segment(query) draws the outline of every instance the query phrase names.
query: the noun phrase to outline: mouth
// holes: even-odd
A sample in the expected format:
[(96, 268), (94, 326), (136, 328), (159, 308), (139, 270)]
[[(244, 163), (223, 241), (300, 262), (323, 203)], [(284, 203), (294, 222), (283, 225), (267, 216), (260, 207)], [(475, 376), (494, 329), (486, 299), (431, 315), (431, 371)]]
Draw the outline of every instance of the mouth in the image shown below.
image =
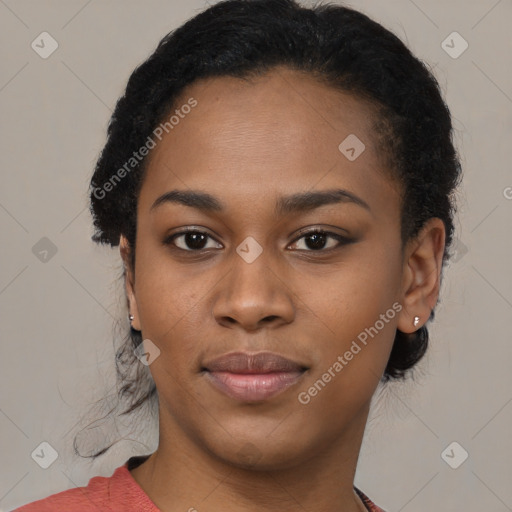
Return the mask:
[(251, 354), (240, 352), (232, 352), (215, 359), (206, 364), (202, 369), (209, 382), (219, 391), (233, 399), (244, 402), (259, 402), (267, 400), (283, 392), (301, 380), (308, 367), (274, 353), (266, 352)]

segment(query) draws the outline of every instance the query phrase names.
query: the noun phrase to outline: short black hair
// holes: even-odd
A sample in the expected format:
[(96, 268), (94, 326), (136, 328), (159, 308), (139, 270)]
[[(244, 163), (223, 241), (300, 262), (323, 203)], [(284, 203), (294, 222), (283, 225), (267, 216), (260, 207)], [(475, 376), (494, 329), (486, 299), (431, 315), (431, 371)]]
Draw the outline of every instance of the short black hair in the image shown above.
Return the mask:
[[(164, 37), (150, 56), (134, 70), (110, 120), (107, 141), (97, 162), (90, 186), (90, 207), (95, 229), (93, 242), (117, 247), (122, 233), (129, 241), (132, 268), (135, 260), (136, 217), (138, 195), (143, 181), (147, 157), (138, 162), (116, 182), (111, 182), (114, 175), (148, 139), (159, 124), (170, 115), (181, 92), (198, 79), (227, 76), (245, 79), (262, 75), (278, 65), (307, 73), (321, 81), (366, 102), (373, 107), (375, 136), (391, 177), (401, 185), (401, 246), (416, 235), (429, 218), (438, 217), (445, 223), (446, 235), (443, 265), (448, 259), (454, 229), (453, 218), (456, 208), (453, 194), (461, 178), (461, 167), (454, 144), (450, 112), (442, 97), (439, 84), (428, 66), (414, 56), (397, 36), (362, 13), (342, 5), (328, 4), (307, 8), (292, 0), (226, 0), (209, 7)], [(410, 334), (397, 330), (391, 353), (381, 381), (403, 378), (425, 354), (429, 339), (427, 325)], [(118, 368), (118, 374), (125, 382), (120, 394), (133, 397), (124, 414), (131, 412), (157, 393), (147, 370), (131, 378)], [(131, 352), (142, 342), (141, 332), (127, 328), (126, 342), (118, 351), (116, 363), (122, 362), (128, 367), (141, 365)], [(106, 183), (114, 183), (104, 195)], [(138, 385), (145, 374), (146, 386)], [(435, 318), (433, 308), (429, 320)]]

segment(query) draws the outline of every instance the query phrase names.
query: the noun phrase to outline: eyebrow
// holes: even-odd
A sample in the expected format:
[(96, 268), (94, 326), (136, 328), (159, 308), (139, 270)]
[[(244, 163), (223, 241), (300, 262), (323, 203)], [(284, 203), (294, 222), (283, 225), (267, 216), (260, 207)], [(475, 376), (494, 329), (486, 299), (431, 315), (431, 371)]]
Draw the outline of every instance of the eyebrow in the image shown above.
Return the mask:
[[(362, 199), (351, 192), (343, 189), (331, 189), (329, 190), (305, 192), (279, 197), (275, 207), (275, 213), (278, 215), (283, 215), (315, 209), (324, 205), (350, 203), (355, 204), (371, 212), (370, 206)], [(219, 212), (224, 210), (224, 205), (219, 199), (205, 192), (194, 190), (173, 190), (163, 194), (156, 199), (150, 208), (151, 211), (166, 203), (175, 203), (180, 204), (194, 208), (204, 212)]]

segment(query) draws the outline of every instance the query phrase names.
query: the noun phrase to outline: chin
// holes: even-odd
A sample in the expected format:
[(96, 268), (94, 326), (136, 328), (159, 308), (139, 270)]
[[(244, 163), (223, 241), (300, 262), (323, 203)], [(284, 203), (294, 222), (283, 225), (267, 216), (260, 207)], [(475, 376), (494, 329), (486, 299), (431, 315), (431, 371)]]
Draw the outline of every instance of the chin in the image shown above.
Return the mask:
[(302, 463), (309, 456), (303, 448), (307, 443), (296, 438), (291, 442), (286, 442), (282, 439), (276, 438), (273, 443), (269, 443), (269, 439), (267, 435), (266, 438), (238, 440), (232, 438), (230, 442), (223, 442), (218, 446), (210, 448), (217, 458), (221, 459), (224, 463), (244, 470), (261, 471), (276, 471), (290, 469)]

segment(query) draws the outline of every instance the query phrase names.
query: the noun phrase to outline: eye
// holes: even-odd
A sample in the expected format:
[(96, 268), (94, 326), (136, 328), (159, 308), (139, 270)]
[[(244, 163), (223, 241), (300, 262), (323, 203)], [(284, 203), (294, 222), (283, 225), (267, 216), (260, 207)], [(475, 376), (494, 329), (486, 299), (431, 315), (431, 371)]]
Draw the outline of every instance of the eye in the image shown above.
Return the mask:
[[(308, 252), (328, 252), (341, 246), (351, 243), (354, 240), (332, 232), (316, 229), (308, 232), (304, 233), (291, 244), (290, 247)], [(224, 247), (206, 232), (194, 229), (188, 229), (171, 235), (163, 241), (164, 245), (171, 245), (180, 250), (190, 252), (199, 252), (206, 249), (218, 249)], [(303, 247), (300, 247), (300, 243), (303, 243)]]
[[(166, 245), (173, 245), (182, 250), (192, 252), (198, 252), (205, 249), (216, 248), (222, 248), (222, 245), (215, 241), (211, 236), (204, 232), (197, 230), (189, 229), (172, 235), (166, 238), (163, 243)], [(212, 242), (214, 246), (208, 246), (208, 241)]]
[[(308, 252), (327, 252), (338, 247), (352, 242), (352, 240), (339, 234), (316, 229), (303, 234), (303, 235), (295, 240), (291, 245), (296, 245), (300, 241), (304, 242), (305, 249), (298, 247), (299, 250), (305, 250)], [(330, 238), (331, 243), (328, 242)]]

